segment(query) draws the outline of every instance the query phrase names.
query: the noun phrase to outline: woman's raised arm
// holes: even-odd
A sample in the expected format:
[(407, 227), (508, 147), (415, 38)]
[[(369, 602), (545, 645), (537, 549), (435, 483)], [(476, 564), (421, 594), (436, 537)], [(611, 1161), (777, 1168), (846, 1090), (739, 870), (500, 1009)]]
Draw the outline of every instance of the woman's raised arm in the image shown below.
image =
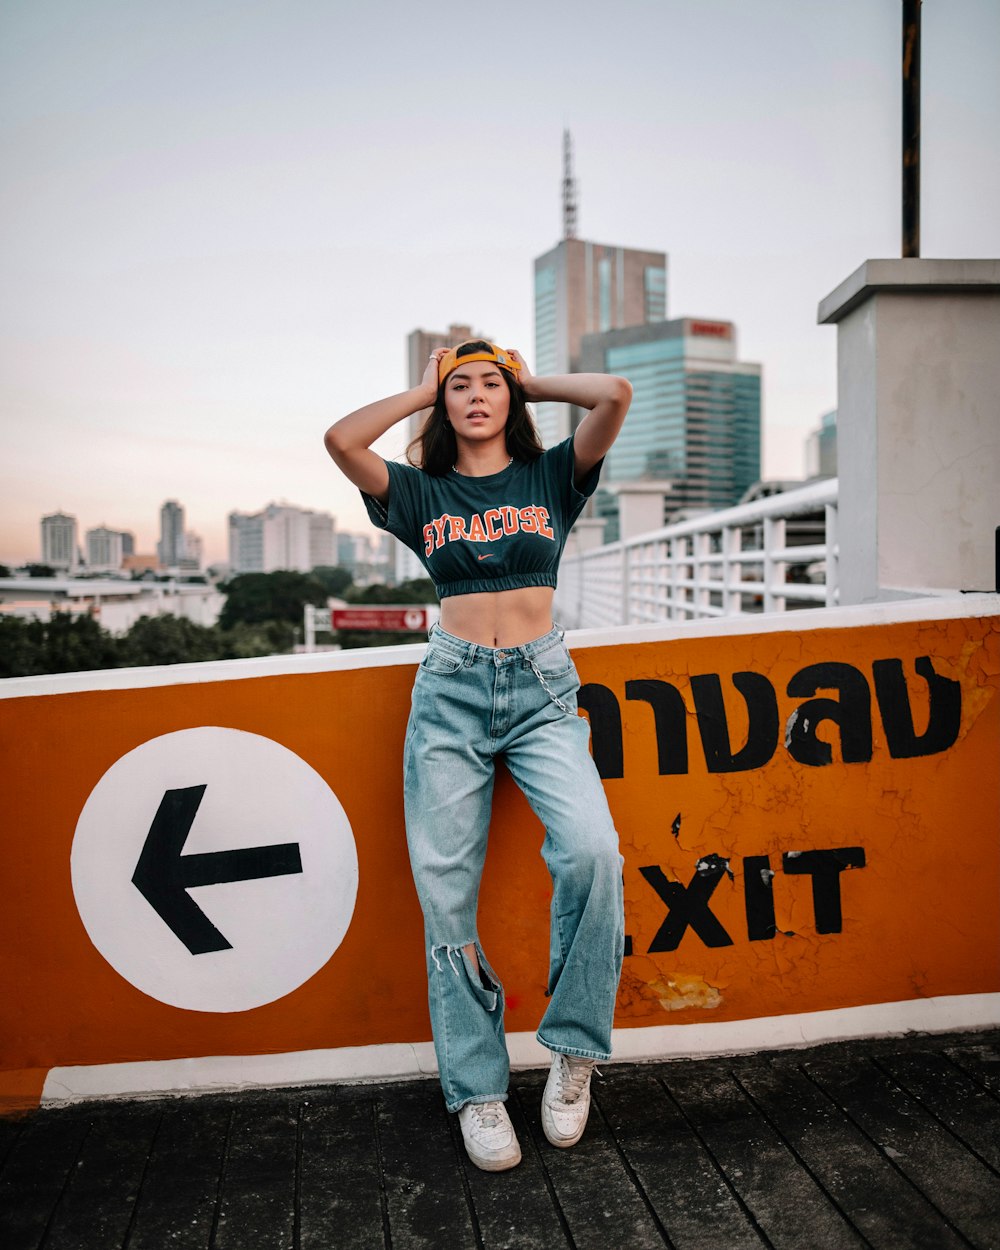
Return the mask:
[(519, 380), (529, 401), (568, 403), (589, 411), (574, 433), (574, 447), (577, 481), (582, 480), (605, 455), (614, 442), (627, 414), (632, 395), (632, 387), (626, 378), (603, 374), (577, 374), (542, 377), (532, 375), (518, 352), (510, 352), (522, 365)]
[(371, 403), (338, 420), (325, 432), (324, 443), (329, 454), (348, 479), (363, 491), (385, 503), (388, 495), (389, 478), (384, 460), (370, 449), (372, 443), (401, 420), (435, 403), (438, 386), (438, 361), (442, 352), (436, 352), (430, 358), (420, 385), (407, 391)]

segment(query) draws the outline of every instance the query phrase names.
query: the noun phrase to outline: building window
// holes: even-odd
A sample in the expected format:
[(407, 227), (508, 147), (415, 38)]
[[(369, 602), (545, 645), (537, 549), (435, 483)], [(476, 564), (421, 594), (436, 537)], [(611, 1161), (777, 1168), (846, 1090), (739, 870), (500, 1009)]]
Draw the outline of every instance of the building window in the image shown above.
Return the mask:
[(644, 271), (644, 318), (646, 323), (662, 321), (666, 319), (666, 268), (647, 267)]
[(611, 328), (611, 258), (601, 258), (598, 263), (599, 299), (599, 332), (605, 332)]

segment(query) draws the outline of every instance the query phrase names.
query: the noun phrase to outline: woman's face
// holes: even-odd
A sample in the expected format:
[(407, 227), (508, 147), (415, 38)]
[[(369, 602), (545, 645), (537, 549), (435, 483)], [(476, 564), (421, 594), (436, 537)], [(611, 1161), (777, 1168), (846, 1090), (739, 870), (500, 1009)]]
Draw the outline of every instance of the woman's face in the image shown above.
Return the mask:
[(445, 383), (445, 405), (447, 414), (457, 439), (465, 438), (478, 442), (487, 442), (504, 432), (510, 410), (510, 394), (507, 382), (496, 365), (489, 361), (475, 361), (470, 363), (460, 362), (456, 370), (450, 374)]

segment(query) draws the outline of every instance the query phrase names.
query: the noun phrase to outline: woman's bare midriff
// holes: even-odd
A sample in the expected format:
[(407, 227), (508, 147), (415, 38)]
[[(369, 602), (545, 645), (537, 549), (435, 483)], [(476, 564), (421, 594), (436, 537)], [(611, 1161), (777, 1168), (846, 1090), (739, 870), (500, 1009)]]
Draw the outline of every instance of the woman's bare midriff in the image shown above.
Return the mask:
[(519, 589), (445, 597), (441, 603), (440, 626), (444, 631), (464, 640), (486, 646), (503, 648), (523, 645), (547, 634), (553, 628), (552, 615), (553, 589), (549, 587), (527, 587)]

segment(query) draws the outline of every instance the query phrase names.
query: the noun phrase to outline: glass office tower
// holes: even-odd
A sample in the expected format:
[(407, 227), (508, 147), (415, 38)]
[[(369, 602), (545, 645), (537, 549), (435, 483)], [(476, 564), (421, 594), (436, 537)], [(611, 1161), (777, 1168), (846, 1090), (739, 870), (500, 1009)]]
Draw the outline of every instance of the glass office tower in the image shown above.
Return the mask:
[[(683, 318), (587, 335), (581, 340), (580, 370), (626, 376), (635, 389), (629, 415), (601, 473), (603, 487), (636, 480), (664, 482), (664, 521), (683, 509), (713, 510), (733, 505), (760, 476), (761, 366), (737, 360), (735, 326), (730, 322)], [(611, 500), (602, 497), (597, 512), (611, 518), (615, 510)], [(613, 526), (605, 538), (611, 542), (615, 535)]]
[[(667, 256), (663, 253), (604, 245), (574, 238), (564, 238), (557, 246), (535, 260), (535, 357), (531, 367), (539, 375), (581, 372), (580, 355), (584, 335), (662, 321), (666, 315), (667, 285)], [(570, 435), (582, 414), (564, 405), (538, 404), (535, 413), (543, 445), (551, 446)]]

